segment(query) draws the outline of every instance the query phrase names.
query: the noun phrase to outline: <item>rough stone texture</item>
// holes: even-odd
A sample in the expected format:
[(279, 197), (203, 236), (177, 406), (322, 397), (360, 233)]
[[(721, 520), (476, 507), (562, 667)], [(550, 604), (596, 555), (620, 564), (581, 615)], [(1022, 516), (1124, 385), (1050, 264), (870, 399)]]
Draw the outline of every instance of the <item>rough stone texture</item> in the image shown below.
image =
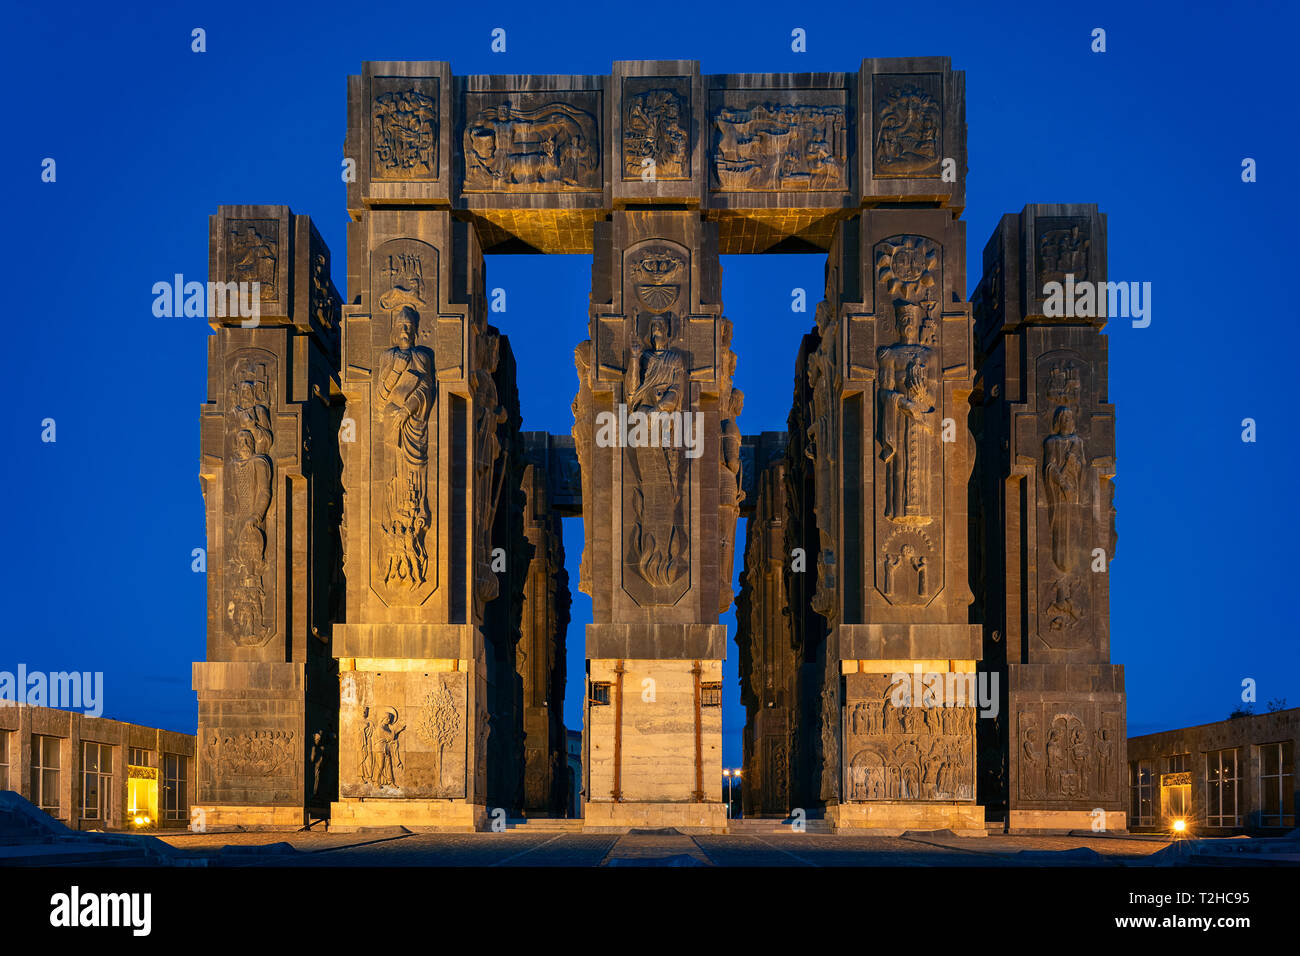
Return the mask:
[(515, 657), (521, 682), (525, 755), (523, 809), (562, 817), (569, 798), (565, 767), (566, 741), (562, 704), (565, 685), (565, 637), (569, 621), (570, 596), (560, 516), (550, 508), (550, 447), (546, 433), (525, 433), (524, 528), (531, 551), (526, 560), (526, 580), (521, 627), (521, 640)]
[[(481, 828), (492, 808), (555, 814), (568, 804), (562, 702), (568, 599), (559, 516), (585, 517), (580, 588), (592, 597), (583, 760), (588, 821), (601, 826), (722, 826), (719, 699), (737, 520), (750, 520), (737, 638), (747, 720), (742, 800), (755, 815), (819, 810), (837, 826), (893, 831), (932, 825), (981, 832), (985, 808), (1031, 827), (1072, 820), (1095, 805), (1117, 812), (1124, 759), (1123, 670), (1109, 664), (1107, 575), (1088, 570), (1097, 550), (1113, 556), (1114, 431), (1100, 321), (1045, 317), (1042, 284), (1070, 275), (1105, 280), (1105, 222), (1093, 206), (1036, 206), (1004, 219), (985, 253), (985, 275), (969, 304), (965, 271), (965, 82), (946, 57), (864, 60), (856, 73), (702, 75), (696, 61), (617, 61), (607, 76), (454, 76), (447, 62), (368, 62), (348, 84), (348, 297), (340, 319), (323, 246), (307, 221), (282, 207), (227, 207), (213, 221), (213, 277), (263, 283), (261, 327), (216, 321), (203, 443), (210, 544), (209, 663), (195, 665), (214, 796), (265, 814), (293, 815), (328, 791), (335, 824)], [(592, 253), (591, 336), (574, 350), (579, 380), (571, 436), (524, 434), (510, 343), (487, 323), (485, 252)], [(743, 437), (730, 322), (721, 315), (721, 253), (827, 252), (824, 298), (798, 352), (788, 432)], [(897, 671), (972, 677), (998, 677), (998, 717), (896, 703), (888, 690)], [(699, 449), (629, 440), (635, 413), (680, 416)], [(260, 753), (266, 772), (250, 772), (244, 751)]]
[(718, 225), (718, 245), (723, 254), (828, 250), (839, 220), (868, 205), (924, 202), (960, 212), (965, 202), (966, 151), (964, 77), (945, 57), (863, 60), (860, 72), (702, 75), (697, 61), (615, 61), (607, 76), (453, 76), (446, 62), (369, 62), (349, 81), (346, 156), (356, 161), (356, 180), (348, 185), (348, 209), (355, 220), (368, 209), (399, 206), (455, 209), (473, 220), (485, 251), (591, 253), (597, 225), (611, 209), (648, 205), (697, 210)]
[[(590, 681), (599, 682), (597, 662), (634, 658), (661, 687), (648, 692), (644, 717), (626, 725), (619, 717), (627, 696), (616, 690), (615, 720), (606, 722), (589, 702), (585, 739), (589, 801), (698, 802), (715, 799), (720, 772), (720, 717), (711, 717), (700, 699), (700, 683), (716, 681), (725, 652), (725, 627), (716, 622), (731, 602), (731, 558), (741, 493), (741, 436), (736, 423), (744, 397), (730, 385), (736, 357), (730, 350), (731, 323), (721, 316), (716, 229), (691, 212), (615, 212), (610, 222), (598, 224), (589, 339), (575, 350), (580, 389), (574, 404), (574, 438), (581, 471), (586, 538), (579, 586), (592, 597), (594, 622), (586, 628)], [(674, 431), (625, 436), (617, 423), (653, 414), (675, 423)], [(663, 779), (619, 786), (622, 763), (640, 759)], [(670, 692), (665, 681), (684, 679), (685, 667), (693, 674), (694, 698)]]
[[(350, 227), (349, 286), (356, 291), (346, 309), (342, 379), (352, 440), (343, 435), (344, 485), (348, 495), (344, 531), (348, 599), (343, 619), (335, 628), (342, 646), (368, 659), (341, 657), (341, 667), (376, 696), (357, 700), (363, 712), (356, 728), (340, 727), (345, 738), (369, 731), (370, 750), (354, 762), (345, 755), (359, 740), (345, 739), (341, 799), (351, 824), (391, 814), (374, 806), (381, 800), (411, 800), (411, 822), (478, 819), (491, 795), (509, 803), (516, 773), (500, 766), (511, 757), (516, 730), (514, 644), (518, 638), (518, 591), (493, 570), (494, 547), (512, 547), (510, 521), (498, 519), (503, 496), (510, 513), (513, 493), (502, 490), (517, 471), (511, 459), (519, 417), (509, 347), (486, 319), (482, 256), (474, 226), (451, 219), (447, 212), (371, 209)], [(460, 738), (447, 746), (464, 755), (437, 780), (411, 789), (382, 785), (379, 793), (368, 793), (361, 767), (382, 763), (399, 726), (418, 726), (428, 689), (411, 690), (408, 663), (450, 656), (454, 642), (456, 670), (465, 674), (465, 687), (453, 693)], [(480, 807), (480, 811), (431, 811), (429, 795)]]
[(747, 521), (746, 550), (741, 592), (737, 601), (737, 643), (740, 653), (741, 697), (747, 716), (744, 738), (744, 769), (741, 781), (743, 812), (746, 817), (769, 815), (786, 816), (792, 807), (790, 762), (793, 745), (793, 722), (800, 662), (791, 635), (792, 617), (786, 609), (786, 483), (785, 442), (770, 440), (768, 433), (748, 446), (747, 469), (754, 458), (763, 462), (752, 497), (753, 505)]
[(1044, 315), (1044, 285), (1050, 282), (1106, 282), (1106, 221), (1094, 205), (1030, 205), (1019, 214), (1005, 216), (984, 250), (984, 273), (974, 298), (982, 370), (971, 416), (980, 447), (976, 483), (981, 517), (976, 533), (984, 541), (975, 575), (983, 590), (984, 643), (992, 666), (1005, 668), (1007, 683), (1006, 715), (984, 743), (987, 799), (992, 806), (1005, 802), (1019, 827), (1060, 828), (1088, 811), (1105, 810), (1112, 829), (1124, 810), (1125, 720), (1123, 668), (1109, 664), (1109, 562), (1114, 556), (1115, 410), (1107, 401), (1107, 340), (1101, 333), (1105, 316), (1056, 318)]
[(329, 253), (307, 216), (296, 216), (285, 206), (223, 206), (210, 221), (210, 281), (217, 283), (260, 283), (260, 316), (253, 328), (237, 314), (210, 314), (208, 403), (202, 409), (200, 469), (207, 513), (208, 636), (207, 661), (194, 664), (193, 687), (199, 693), (197, 803), (212, 821), (262, 820), (268, 807), (301, 826), (309, 807), (323, 808), (332, 789), (332, 762), (323, 755), (332, 747), (337, 707), (328, 625), (340, 596), (336, 530), (340, 501), (336, 436), (340, 417), (337, 396), (340, 298), (329, 277)]

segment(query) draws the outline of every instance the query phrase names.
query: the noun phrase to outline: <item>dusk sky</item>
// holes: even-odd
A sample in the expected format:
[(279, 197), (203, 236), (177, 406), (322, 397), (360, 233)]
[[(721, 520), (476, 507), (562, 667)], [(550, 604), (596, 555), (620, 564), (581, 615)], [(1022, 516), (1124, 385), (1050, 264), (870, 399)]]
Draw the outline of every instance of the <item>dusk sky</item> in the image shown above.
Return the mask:
[[(1001, 216), (1034, 202), (1095, 202), (1108, 217), (1109, 278), (1152, 283), (1151, 326), (1111, 321), (1109, 401), (1117, 407), (1117, 553), (1111, 568), (1111, 659), (1126, 669), (1129, 735), (1219, 720), (1239, 705), (1243, 678), (1258, 681), (1258, 711), (1276, 697), (1300, 707), (1295, 588), (1300, 448), (1294, 415), (1300, 326), (1296, 298), (1283, 287), (1295, 273), (1293, 163), (1300, 154), (1294, 103), (1294, 39), (1300, 19), (1289, 5), (1180, 4), (1178, 16), (1145, 12), (1140, 4), (726, 4), (686, 7), (690, 30), (652, 5), (222, 3), (167, 6), (9, 5), (2, 45), (12, 72), (3, 94), (9, 131), (0, 166), (13, 189), (3, 259), (8, 294), (8, 393), (0, 461), (0, 670), (103, 671), (106, 717), (193, 733), (197, 722), (190, 663), (205, 657), (206, 578), (191, 570), (191, 550), (206, 546), (199, 468), (199, 408), (206, 399), (206, 319), (152, 317), (154, 282), (207, 279), (208, 217), (222, 204), (283, 204), (312, 217), (333, 254), (334, 281), (344, 291), (347, 217), (342, 177), (346, 77), (368, 60), (449, 60), (454, 74), (608, 73), (613, 59), (695, 59), (707, 73), (855, 71), (867, 57), (946, 55), (966, 77), (968, 291), (979, 281), (981, 250)], [(574, 344), (587, 337), (591, 256), (492, 256), (487, 286), (507, 289), (508, 312), (491, 316), (516, 353), (525, 429), (570, 433)], [(745, 434), (786, 428), (797, 347), (813, 316), (790, 312), (793, 287), (820, 298), (824, 255), (723, 257), (723, 311), (734, 323)], [(582, 537), (579, 519), (564, 521), (574, 599), (565, 723), (580, 727), (588, 598), (575, 590)], [(734, 642), (725, 665), (724, 766), (740, 766), (742, 712)], [(490, 52), (492, 28), (507, 30), (507, 53)], [(191, 53), (192, 28), (206, 29), (207, 53)], [(791, 52), (792, 29), (807, 31), (807, 53)], [(1242, 182), (1242, 159), (1257, 160), (1258, 182)], [(41, 182), (43, 158), (56, 159), (57, 181)], [(1106, 53), (1089, 50), (1096, 27), (1106, 29)], [(1258, 441), (1242, 442), (1244, 418), (1257, 422)], [(55, 419), (57, 441), (42, 442), (42, 420)]]

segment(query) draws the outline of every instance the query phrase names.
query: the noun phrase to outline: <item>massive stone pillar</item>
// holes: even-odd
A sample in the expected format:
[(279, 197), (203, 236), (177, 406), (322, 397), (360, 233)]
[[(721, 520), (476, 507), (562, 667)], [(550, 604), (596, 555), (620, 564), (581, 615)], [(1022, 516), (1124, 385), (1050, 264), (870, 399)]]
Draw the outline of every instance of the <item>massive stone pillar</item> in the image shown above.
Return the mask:
[[(1094, 205), (1031, 205), (1004, 218), (983, 252), (984, 274), (975, 298), (980, 352), (980, 477), (985, 636), (989, 657), (1005, 664), (1008, 679), (1006, 720), (989, 750), (1006, 754), (1004, 789), (995, 776), (986, 785), (1008, 809), (1011, 830), (1124, 829), (1125, 705), (1123, 667), (1110, 664), (1108, 564), (1114, 556), (1115, 414), (1107, 395), (1106, 284), (1106, 222)], [(1053, 291), (1067, 298), (1068, 311), (1048, 306)]]
[(340, 661), (340, 800), (333, 809), (335, 827), (389, 823), (454, 828), (482, 827), (488, 798), (489, 662), (483, 626), (488, 604), (501, 589), (492, 565), (493, 530), (506, 473), (507, 415), (495, 376), (503, 344), (486, 320), (482, 258), (474, 228), (441, 210), (367, 210), (350, 231), (349, 287), (357, 291), (345, 310), (343, 391), (348, 399), (343, 439), (347, 600), (343, 622), (335, 626), (335, 655)]
[(691, 211), (616, 211), (609, 222), (596, 224), (590, 338), (576, 350), (580, 383), (573, 428), (582, 474), (585, 541), (580, 587), (592, 597), (594, 621), (587, 628), (588, 690), (586, 748), (587, 826), (667, 825), (725, 827), (725, 808), (721, 800), (721, 672), (726, 630), (718, 618), (732, 600), (730, 556), (740, 489), (739, 393), (731, 388), (730, 323), (721, 316), (716, 228)]
[(300, 827), (313, 807), (324, 812), (334, 784), (333, 749), (337, 707), (328, 624), (338, 593), (338, 433), (339, 297), (330, 279), (330, 254), (309, 219), (281, 206), (224, 206), (210, 219), (209, 320), (216, 334), (209, 341), (208, 400), (202, 410), (200, 467), (207, 518), (208, 621), (206, 661), (193, 664), (193, 685), (198, 695), (196, 826)]
[(550, 435), (535, 432), (524, 434), (523, 525), (529, 552), (524, 561), (526, 578), (516, 663), (522, 687), (522, 726), (524, 737), (524, 784), (523, 809), (530, 815), (564, 816), (567, 803), (566, 736), (563, 718), (566, 633), (569, 621), (570, 598), (560, 515), (551, 507), (550, 468), (561, 456), (551, 454)]
[(744, 815), (785, 817), (795, 805), (791, 803), (791, 759), (795, 746), (795, 709), (797, 704), (800, 658), (787, 605), (786, 577), (791, 558), (787, 543), (788, 484), (784, 434), (766, 433), (746, 442), (745, 468), (756, 471), (752, 496), (747, 496), (746, 549), (741, 591), (737, 601), (737, 642), (740, 658), (741, 698), (746, 710), (742, 788)]
[[(974, 451), (964, 420), (973, 377), (970, 306), (965, 302), (964, 225), (944, 210), (876, 210), (841, 223), (828, 261), (827, 298), (816, 310), (820, 341), (808, 362), (812, 409), (806, 451), (814, 459), (815, 515), (820, 542), (813, 609), (829, 623), (821, 706), (823, 766), (821, 795), (836, 826), (894, 830), (938, 827), (983, 833), (983, 810), (974, 802), (975, 718), (973, 676), (981, 652), (979, 627), (971, 623), (972, 595), (967, 574), (967, 487)], [(922, 695), (921, 681), (938, 682), (938, 697)]]

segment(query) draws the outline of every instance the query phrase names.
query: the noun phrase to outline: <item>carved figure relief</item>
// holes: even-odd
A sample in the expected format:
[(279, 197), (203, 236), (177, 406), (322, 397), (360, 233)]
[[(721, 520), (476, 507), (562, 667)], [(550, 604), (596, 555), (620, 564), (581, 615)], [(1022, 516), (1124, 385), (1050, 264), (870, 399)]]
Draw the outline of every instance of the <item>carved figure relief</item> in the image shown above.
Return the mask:
[(761, 103), (744, 108), (722, 106), (714, 111), (713, 124), (716, 129), (712, 161), (715, 191), (834, 191), (848, 189), (845, 108), (837, 105), (823, 106)]
[(822, 299), (815, 311), (816, 323), (821, 339), (819, 346), (808, 358), (808, 376), (812, 399), (812, 416), (806, 432), (805, 456), (813, 462), (814, 478), (814, 510), (818, 528), (817, 583), (811, 606), (816, 612), (829, 620), (834, 617), (838, 591), (837, 586), (833, 500), (838, 491), (838, 417), (836, 413), (841, 387), (841, 374), (838, 357), (838, 340), (839, 320), (828, 302)]
[(475, 321), (476, 368), (470, 373), (470, 384), (474, 399), (475, 483), (474, 487), (475, 519), (479, 537), (476, 549), (474, 592), (476, 615), (481, 618), (485, 604), (495, 598), (499, 591), (498, 579), (491, 566), (492, 530), (507, 470), (505, 449), (498, 436), (498, 427), (507, 419), (507, 411), (498, 403), (498, 395), (493, 375), (499, 363), (500, 335), (482, 319)]
[(430, 560), (428, 541), (436, 540), (437, 462), (438, 435), (436, 354), (429, 346), (435, 339), (423, 316), (433, 295), (426, 285), (426, 274), (437, 276), (436, 251), (421, 241), (397, 238), (383, 244), (372, 255), (371, 275), (373, 359), (371, 367), (370, 584), (387, 604), (421, 604), (436, 586), (436, 562)]
[(260, 282), (259, 297), (261, 301), (276, 301), (278, 297), (277, 283), (279, 258), (279, 222), (275, 220), (230, 220), (229, 225), (229, 245), (232, 280), (238, 282)]
[(1042, 548), (1051, 563), (1044, 562), (1039, 634), (1050, 647), (1067, 647), (1088, 630), (1091, 588), (1090, 571), (1081, 557), (1090, 553), (1089, 542), (1084, 539), (1091, 522), (1088, 508), (1091, 473), (1084, 441), (1077, 431), (1083, 381), (1079, 363), (1071, 358), (1051, 358), (1051, 364), (1041, 363), (1039, 374), (1044, 376), (1043, 388), (1050, 430), (1043, 442), (1041, 471), (1046, 533)]
[(838, 675), (834, 675), (824, 684), (821, 696), (820, 755), (822, 763), (820, 794), (821, 800), (836, 801), (840, 798), (840, 746), (838, 729), (841, 719), (841, 708), (838, 691)]
[(234, 732), (209, 730), (205, 744), (205, 765), (211, 783), (215, 780), (229, 781), (231, 777), (271, 778), (292, 775), (298, 749), (296, 733), (291, 730), (265, 730)]
[[(633, 482), (632, 496), (633, 518), (628, 539), (627, 564), (654, 588), (671, 588), (686, 574), (689, 550), (683, 510), (685, 458), (682, 447), (637, 446), (624, 451)], [(651, 316), (644, 341), (631, 347), (625, 386), (628, 413), (670, 413), (682, 411), (687, 366), (682, 352), (670, 345), (672, 330), (668, 316)]]
[[(1050, 702), (1021, 708), (1018, 713), (1019, 789), (1022, 799), (1045, 802), (1106, 799), (1114, 796), (1116, 744), (1118, 737), (1118, 715), (1092, 705), (1054, 704)], [(1040, 741), (1040, 714), (1046, 727), (1045, 735)]]
[[(686, 504), (689, 486), (689, 461), (680, 440), (658, 447), (647, 443), (621, 449), (625, 482), (624, 545), (625, 584), (630, 573), (650, 588), (635, 595), (640, 603), (672, 604), (688, 585), (690, 547)], [(672, 344), (682, 336), (681, 320), (674, 310), (686, 278), (687, 260), (683, 254), (668, 245), (649, 245), (629, 255), (627, 263), (627, 283), (640, 309), (635, 313), (633, 342), (629, 348), (623, 386), (623, 401), (629, 414), (672, 416), (690, 410), (686, 392), (688, 373), (686, 353)]]
[(876, 82), (875, 127), (873, 166), (875, 175), (920, 177), (939, 175), (941, 158), (940, 137), (942, 127), (938, 76), (919, 76), (913, 78), (878, 76)]
[(1087, 220), (1043, 217), (1037, 220), (1038, 245), (1037, 249), (1038, 291), (1048, 282), (1064, 282), (1067, 275), (1073, 275), (1075, 282), (1089, 281), (1090, 228)]
[(904, 526), (893, 533), (881, 546), (883, 592), (893, 605), (923, 605), (933, 596), (935, 589), (933, 562), (938, 551), (933, 539), (921, 528)]
[(625, 180), (641, 180), (649, 168), (656, 180), (681, 180), (689, 178), (690, 149), (686, 98), (675, 89), (657, 88), (624, 95), (623, 102), (623, 175)]
[(383, 581), (388, 587), (414, 589), (427, 581), (428, 565), (425, 537), (430, 521), (427, 479), (429, 464), (429, 421), (437, 397), (433, 351), (417, 344), (420, 315), (411, 305), (402, 305), (392, 323), (392, 345), (382, 355), (374, 376), (377, 420), (381, 428), (379, 438), (390, 451), (390, 465), (385, 490), (384, 509), (381, 515)]
[(381, 711), (365, 706), (363, 713), (362, 742), (360, 768), (361, 781), (381, 789), (398, 787), (396, 771), (404, 768), (401, 751), (401, 735), (406, 729), (405, 724), (400, 724), (398, 710), (393, 707), (386, 707)]
[(320, 253), (312, 255), (311, 282), (311, 299), (313, 314), (318, 324), (323, 328), (330, 329), (333, 325), (333, 315), (334, 295), (332, 291), (326, 256)]
[(874, 674), (850, 687), (848, 730), (852, 739), (846, 743), (846, 750), (853, 753), (847, 768), (849, 800), (974, 800), (974, 707), (895, 706), (891, 698), (889, 677)]
[(268, 515), (273, 501), (275, 467), (270, 454), (274, 439), (272, 429), (270, 368), (275, 360), (271, 353), (249, 350), (233, 356), (227, 403), (227, 431), (228, 451), (225, 467), (227, 514), (226, 613), (233, 642), (243, 646), (262, 646), (276, 631), (274, 604), (274, 554), (268, 550), (272, 543), (268, 533)]
[[(593, 418), (590, 379), (592, 343), (588, 338), (574, 349), (574, 360), (579, 382), (578, 391), (571, 406), (574, 422), (571, 433), (574, 439), (576, 457), (581, 485), (582, 503), (593, 501), (591, 484), (592, 464)], [(579, 589), (584, 593), (591, 595), (591, 584), (590, 547), (584, 547), (580, 558)]]
[(565, 102), (551, 101), (533, 108), (518, 108), (507, 99), (497, 105), (484, 108), (466, 123), (463, 139), (465, 191), (498, 191), (522, 188), (528, 191), (596, 190), (601, 188), (599, 124), (592, 113)]
[(880, 458), (884, 465), (884, 516), (900, 523), (922, 525), (932, 521), (930, 490), (933, 448), (939, 437), (937, 424), (938, 359), (922, 341), (923, 329), (928, 317), (919, 305), (900, 300), (893, 303), (898, 341), (879, 350), (877, 358), (879, 381), (877, 392), (877, 439)]
[(733, 601), (732, 576), (736, 527), (742, 502), (745, 496), (742, 486), (742, 465), (741, 461), (742, 433), (737, 421), (743, 409), (744, 393), (730, 386), (737, 361), (735, 354), (729, 347), (732, 331), (731, 321), (722, 319), (722, 331), (724, 366), (726, 370), (724, 394), (720, 402), (721, 416), (720, 492), (719, 505), (721, 514), (720, 527), (720, 540), (721, 548), (719, 613), (725, 613)]
[(372, 112), (372, 142), (374, 154), (373, 179), (387, 179), (437, 178), (438, 170), (438, 104), (435, 98), (412, 87), (380, 93), (375, 97)]
[(426, 674), (411, 672), (356, 672), (349, 675), (356, 691), (340, 710), (341, 767), (340, 792), (344, 798), (401, 798), (462, 796), (465, 791), (465, 717), (467, 680), (464, 672), (442, 672)]

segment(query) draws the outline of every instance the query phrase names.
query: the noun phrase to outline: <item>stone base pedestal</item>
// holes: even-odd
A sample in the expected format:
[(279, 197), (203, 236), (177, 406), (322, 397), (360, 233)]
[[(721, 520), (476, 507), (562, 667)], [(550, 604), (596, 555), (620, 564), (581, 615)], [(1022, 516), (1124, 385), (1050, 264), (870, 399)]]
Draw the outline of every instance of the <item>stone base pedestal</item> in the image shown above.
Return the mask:
[(585, 831), (615, 830), (624, 831), (634, 828), (674, 828), (684, 832), (726, 833), (728, 826), (726, 804), (707, 802), (700, 803), (652, 802), (602, 802), (585, 802), (583, 823)]
[(488, 830), (490, 823), (486, 806), (453, 800), (358, 799), (332, 803), (329, 827), (330, 832), (353, 832), (363, 827), (384, 827), (401, 826), (413, 831), (474, 832)]
[(191, 808), (190, 829), (199, 832), (237, 827), (249, 830), (282, 831), (296, 831), (307, 824), (306, 812), (300, 807), (284, 807), (241, 805), (197, 805)]
[(966, 803), (915, 802), (891, 802), (887, 803), (844, 803), (826, 808), (826, 817), (837, 830), (871, 831), (871, 835), (897, 836), (909, 830), (926, 830), (949, 829), (959, 836), (983, 837), (987, 835), (983, 806)]
[(1104, 816), (1095, 815), (1093, 811), (1075, 810), (1011, 810), (1009, 814), (1008, 832), (1012, 834), (1039, 834), (1044, 835), (1065, 834), (1071, 831), (1092, 831), (1100, 833), (1127, 833), (1127, 814), (1123, 811), (1104, 811)]

